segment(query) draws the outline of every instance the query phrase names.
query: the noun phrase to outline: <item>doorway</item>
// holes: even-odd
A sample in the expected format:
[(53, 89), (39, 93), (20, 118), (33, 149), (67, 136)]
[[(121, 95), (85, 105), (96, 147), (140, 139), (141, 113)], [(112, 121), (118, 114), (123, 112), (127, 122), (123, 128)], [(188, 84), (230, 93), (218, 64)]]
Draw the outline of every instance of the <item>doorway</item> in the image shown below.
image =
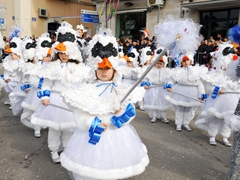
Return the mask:
[(228, 30), (234, 26), (238, 24), (239, 10), (240, 9), (226, 9), (228, 10), (209, 11), (204, 11), (200, 12), (201, 17), (200, 18), (200, 24), (203, 25), (200, 31), (200, 32), (204, 37), (205, 39), (209, 39), (212, 35), (215, 40), (217, 37), (217, 35), (218, 33), (222, 35), (222, 37), (227, 37)]
[(140, 30), (144, 30), (146, 27), (146, 11), (144, 12), (126, 13), (117, 15), (116, 22), (116, 37), (126, 39), (124, 38), (140, 39), (141, 35), (141, 34)]

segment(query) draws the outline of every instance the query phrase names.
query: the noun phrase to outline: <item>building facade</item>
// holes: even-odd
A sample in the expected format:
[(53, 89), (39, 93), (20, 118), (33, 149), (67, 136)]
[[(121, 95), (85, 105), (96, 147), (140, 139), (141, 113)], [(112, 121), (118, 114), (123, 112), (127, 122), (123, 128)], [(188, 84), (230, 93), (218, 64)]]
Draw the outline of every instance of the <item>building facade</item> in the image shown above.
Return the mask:
[[(240, 0), (125, 0), (120, 2), (118, 8), (117, 16), (106, 22), (106, 14), (107, 8), (105, 8), (105, 14), (102, 15), (100, 21), (102, 26), (108, 27), (112, 29), (118, 39), (120, 37), (125, 37), (138, 38), (141, 30), (146, 29), (149, 31), (151, 36), (154, 36), (154, 30), (155, 26), (161, 19), (165, 19), (169, 13), (177, 17), (184, 18), (191, 18), (194, 22), (202, 24), (203, 26), (201, 30), (201, 33), (204, 37), (206, 39), (212, 36), (216, 37), (217, 33), (221, 33), (223, 37), (226, 36), (228, 29), (236, 24), (240, 24), (240, 15), (239, 11), (240, 7)], [(96, 7), (98, 12), (100, 11), (103, 5), (103, 0), (91, 0), (96, 3)]]
[(90, 23), (83, 23), (81, 19), (81, 9), (87, 10), (96, 11), (96, 7), (95, 3), (90, 0), (81, 1), (79, 0), (7, 0), (0, 0), (0, 25), (1, 31), (3, 36), (9, 36), (10, 27), (16, 24), (20, 26), (24, 30), (20, 33), (20, 37), (24, 37), (25, 35), (38, 37), (43, 33), (47, 32), (52, 33), (56, 31), (62, 21), (66, 21), (73, 25), (73, 28), (76, 28), (76, 25), (81, 24), (87, 29), (90, 36), (95, 33), (95, 29), (94, 24)]

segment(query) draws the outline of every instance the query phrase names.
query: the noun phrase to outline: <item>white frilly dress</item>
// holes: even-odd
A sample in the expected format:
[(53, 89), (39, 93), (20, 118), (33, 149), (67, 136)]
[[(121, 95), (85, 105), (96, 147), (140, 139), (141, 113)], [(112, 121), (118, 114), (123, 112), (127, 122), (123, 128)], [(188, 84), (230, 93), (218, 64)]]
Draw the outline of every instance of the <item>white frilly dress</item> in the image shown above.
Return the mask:
[(226, 122), (224, 122), (224, 120), (229, 114), (233, 114), (238, 103), (239, 98), (239, 94), (230, 93), (220, 94), (218, 94), (214, 99), (213, 91), (216, 86), (219, 86), (223, 91), (224, 92), (239, 92), (240, 88), (240, 87), (237, 82), (234, 82), (230, 80), (227, 76), (222, 73), (216, 72), (209, 72), (209, 73), (203, 76), (202, 75), (203, 82), (204, 80), (206, 84), (206, 88), (210, 89), (209, 91), (209, 95), (206, 101), (202, 111), (197, 118), (195, 123), (196, 127), (197, 127), (206, 131), (211, 135), (213, 136), (217, 135), (211, 131), (215, 131), (210, 127), (214, 125), (218, 127), (217, 134), (219, 134), (223, 136), (228, 138), (229, 137), (231, 132), (229, 128), (225, 127)]
[(153, 118), (152, 111), (154, 110), (161, 111), (165, 111), (170, 108), (172, 107), (171, 103), (164, 98), (164, 94), (166, 93), (166, 89), (164, 89), (164, 84), (168, 82), (168, 81), (171, 77), (171, 70), (168, 68), (163, 68), (157, 69), (159, 68), (154, 67), (149, 73), (146, 78), (147, 82), (151, 83), (150, 84), (148, 91), (147, 89), (144, 96), (144, 108), (148, 113), (151, 118)]
[(34, 126), (30, 121), (31, 121), (31, 116), (36, 110), (38, 106), (41, 102), (40, 98), (37, 97), (37, 93), (41, 90), (43, 82), (44, 82), (44, 78), (42, 78), (38, 77), (40, 72), (43, 71), (45, 71), (48, 66), (49, 63), (39, 62), (34, 66), (34, 67), (28, 70), (25, 74), (29, 74), (29, 84), (31, 85), (31, 89), (30, 90), (25, 97), (24, 101), (20, 104), (23, 108), (23, 112), (21, 115), (21, 122), (26, 126), (33, 129), (36, 129), (36, 127), (39, 129), (39, 126)]
[[(60, 158), (62, 166), (72, 173), (72, 175), (75, 180), (86, 179), (111, 180), (116, 179), (122, 179), (137, 175), (143, 172), (149, 163), (149, 159), (147, 154), (147, 150), (145, 146), (142, 142), (134, 128), (134, 127), (129, 124), (134, 117), (131, 117), (128, 122), (124, 123), (122, 127), (119, 128), (115, 127), (111, 121), (111, 117), (115, 116), (114, 112), (122, 107), (120, 114), (121, 115), (125, 112), (126, 108), (120, 105), (120, 99), (117, 88), (115, 88), (112, 82), (103, 82), (99, 81), (95, 84), (88, 84), (76, 89), (65, 91), (60, 94), (64, 99), (64, 100), (73, 111), (74, 117), (77, 127), (68, 144), (61, 155)], [(108, 125), (107, 130), (101, 134), (100, 141), (95, 145), (88, 143), (89, 139), (89, 129), (95, 117), (98, 117), (100, 120)], [(139, 97), (136, 92), (136, 97), (132, 97), (132, 100), (137, 101)]]
[(18, 75), (20, 76), (20, 80), (14, 88), (12, 92), (9, 95), (10, 103), (12, 107), (12, 111), (13, 115), (18, 115), (22, 112), (23, 108), (22, 108), (21, 104), (23, 101), (27, 93), (26, 94), (25, 90), (30, 89), (29, 79), (29, 75), (26, 75), (25, 72), (29, 69), (33, 68), (34, 66), (34, 64), (30, 63), (21, 63), (18, 68)]
[(24, 63), (23, 59), (16, 60), (12, 60), (10, 55), (4, 59), (3, 65), (2, 63), (4, 70), (4, 75), (3, 79), (6, 80), (6, 79), (10, 79), (10, 80), (7, 84), (6, 82), (4, 88), (7, 93), (8, 93), (12, 92), (15, 87), (16, 86), (19, 81), (20, 83), (21, 77), (21, 73), (22, 72), (18, 71), (19, 65), (22, 65), (20, 64)]
[(177, 93), (171, 92), (166, 92), (164, 96), (170, 103), (176, 106), (190, 107), (194, 107), (198, 108), (202, 105), (201, 103), (193, 99), (177, 94), (180, 93), (196, 99), (201, 98), (201, 95), (205, 93), (205, 90), (200, 78), (203, 75), (207, 73), (208, 69), (204, 67), (200, 66), (189, 66), (188, 68), (180, 67), (179, 67), (172, 69), (172, 77), (169, 83), (173, 85), (172, 90), (173, 91), (177, 92)]
[(38, 107), (31, 117), (31, 123), (43, 127), (49, 127), (57, 131), (62, 130), (73, 131), (75, 128), (75, 124), (73, 119), (73, 115), (71, 111), (62, 100), (60, 93), (64, 90), (70, 89), (71, 87), (75, 87), (79, 86), (83, 83), (85, 83), (89, 70), (85, 65), (72, 63), (63, 63), (62, 64), (60, 60), (56, 60), (58, 61), (51, 62), (45, 70), (38, 73), (39, 78), (43, 77), (44, 79), (42, 86), (41, 92), (50, 91), (50, 96), (42, 96), (40, 100), (47, 99), (51, 100), (49, 106), (45, 106), (40, 103)]

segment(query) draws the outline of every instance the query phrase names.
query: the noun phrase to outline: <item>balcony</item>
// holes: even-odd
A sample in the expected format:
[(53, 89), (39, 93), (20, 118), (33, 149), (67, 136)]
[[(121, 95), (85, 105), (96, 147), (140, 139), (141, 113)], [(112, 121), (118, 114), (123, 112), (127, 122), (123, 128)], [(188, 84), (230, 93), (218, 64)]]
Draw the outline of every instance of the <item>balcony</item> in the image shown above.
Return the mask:
[(221, 9), (236, 8), (240, 8), (240, 0), (180, 0), (181, 4), (182, 7), (192, 9), (196, 9), (201, 11), (202, 10), (217, 10)]

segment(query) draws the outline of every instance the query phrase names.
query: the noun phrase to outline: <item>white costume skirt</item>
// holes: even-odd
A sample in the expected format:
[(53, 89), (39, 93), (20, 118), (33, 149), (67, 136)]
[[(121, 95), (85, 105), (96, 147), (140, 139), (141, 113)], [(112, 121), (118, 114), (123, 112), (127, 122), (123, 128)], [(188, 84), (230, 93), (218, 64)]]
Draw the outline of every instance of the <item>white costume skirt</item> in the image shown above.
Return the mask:
[(22, 112), (23, 108), (22, 108), (21, 104), (23, 101), (27, 93), (24, 92), (26, 91), (21, 90), (21, 86), (25, 84), (23, 83), (18, 83), (13, 90), (9, 95), (10, 103), (12, 107), (12, 111), (13, 115), (18, 115)]
[(24, 100), (21, 105), (23, 105), (21, 106), (25, 109), (28, 109), (32, 111), (35, 111), (36, 110), (38, 106), (41, 102), (40, 98), (37, 97), (37, 93), (38, 91), (39, 93), (40, 89), (32, 87), (30, 91), (27, 94)]
[(239, 97), (239, 95), (237, 94), (220, 94), (215, 98), (217, 99), (210, 98), (212, 102), (210, 107), (207, 109), (207, 113), (212, 116), (214, 116), (221, 119), (224, 119), (225, 116), (230, 113), (234, 113), (235, 110), (238, 103)]
[(59, 130), (74, 131), (74, 130), (76, 126), (74, 120), (73, 114), (62, 100), (59, 93), (53, 92), (51, 92), (50, 99), (50, 104), (46, 106), (45, 106), (40, 103), (37, 109), (33, 114), (31, 117), (31, 123), (43, 127), (49, 127), (54, 129), (58, 131)]
[(235, 110), (238, 103), (239, 98), (238, 95), (234, 94), (219, 94), (215, 99), (208, 97), (205, 103), (202, 111), (196, 120), (195, 125), (199, 128), (208, 131), (209, 124), (210, 124), (213, 119), (217, 119), (222, 123), (224, 123), (224, 117), (226, 120), (226, 118), (229, 114), (233, 114)]
[[(60, 157), (62, 166), (75, 175), (75, 179), (78, 180), (83, 177), (101, 180), (114, 179), (122, 179), (137, 175), (143, 172), (145, 168), (149, 163), (149, 159), (147, 154), (147, 150), (145, 146), (142, 142), (134, 128), (130, 124), (126, 124), (119, 129), (111, 130), (109, 129), (102, 133), (100, 141), (95, 145), (88, 143), (89, 137), (88, 131), (83, 131), (76, 129), (67, 146), (64, 150)], [(76, 175), (78, 173), (79, 179)]]
[(7, 84), (6, 82), (4, 88), (7, 93), (8, 93), (12, 92), (14, 88), (15, 88), (18, 83), (16, 81), (12, 81), (10, 80)]
[(163, 87), (156, 87), (154, 88), (150, 88), (147, 90), (146, 91), (144, 97), (144, 109), (148, 111), (149, 110), (156, 110), (165, 111), (170, 108), (172, 107), (171, 103), (164, 98), (164, 95), (166, 91)]
[[(167, 100), (174, 105), (179, 106), (190, 107), (197, 106), (201, 106), (202, 104), (202, 103), (190, 98), (183, 96), (184, 95), (188, 96), (193, 98), (198, 99), (199, 98), (199, 94), (197, 86), (191, 86), (179, 84), (175, 84), (172, 89), (172, 90), (178, 93), (173, 93), (175, 92), (166, 92), (164, 96), (166, 100)], [(179, 93), (184, 94), (182, 95), (178, 95), (180, 94), (176, 94)]]

